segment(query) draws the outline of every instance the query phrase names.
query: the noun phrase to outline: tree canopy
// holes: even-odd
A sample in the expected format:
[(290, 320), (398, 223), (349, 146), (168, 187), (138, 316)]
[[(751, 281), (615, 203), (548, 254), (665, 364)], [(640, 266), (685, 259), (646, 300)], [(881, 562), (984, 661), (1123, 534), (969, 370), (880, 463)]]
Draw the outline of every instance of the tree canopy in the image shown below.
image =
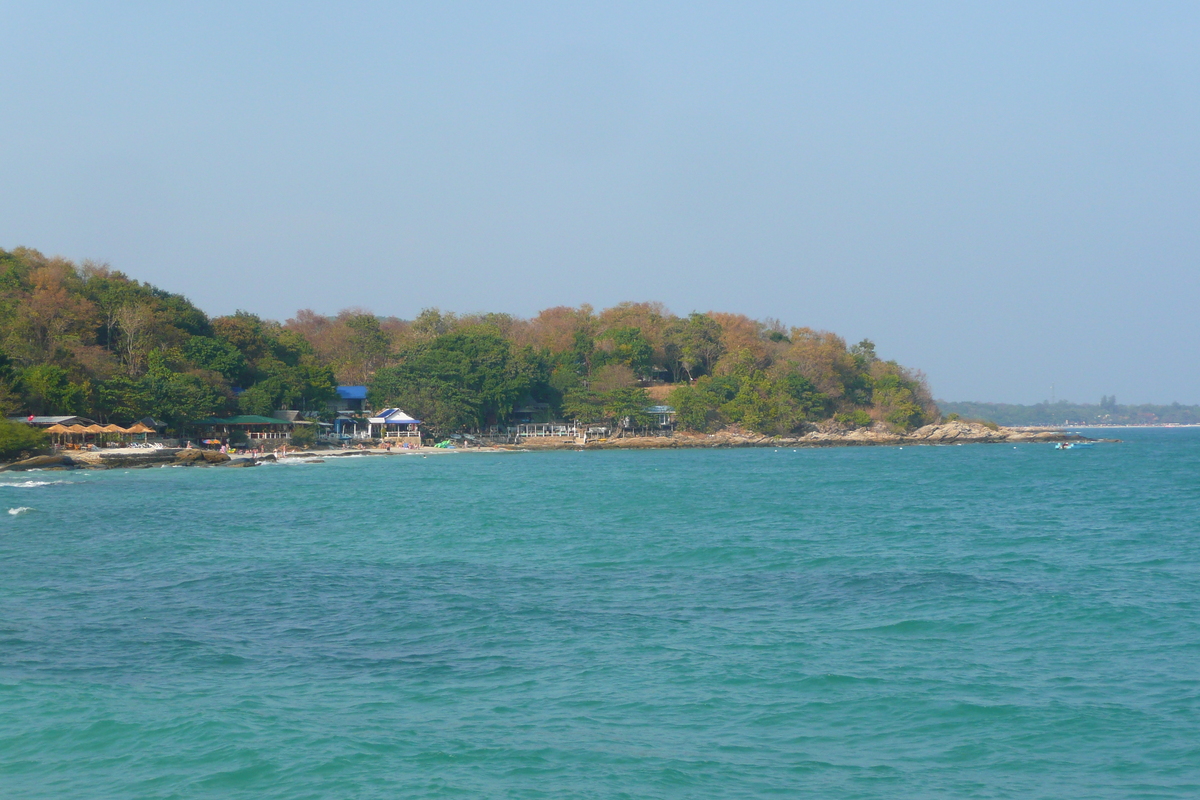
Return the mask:
[(733, 424), (766, 434), (785, 434), (831, 418), (849, 425), (880, 423), (903, 430), (935, 419), (939, 414), (921, 374), (880, 358), (869, 339), (850, 347), (836, 334), (718, 311), (674, 316), (660, 303), (624, 303), (598, 312), (590, 306), (550, 308), (527, 320), (500, 313), (461, 315), (430, 307), (408, 321), (351, 308), (329, 317), (305, 308), (283, 324), (243, 311), (211, 319), (184, 297), (130, 278), (106, 265), (47, 257), (33, 249), (0, 250), (0, 406), (5, 413), (76, 414), (125, 423), (150, 415), (177, 429), (203, 417), (241, 413), (266, 415), (283, 407), (323, 416), (338, 384), (367, 385), (373, 407), (402, 407), (440, 433), (510, 421), (514, 410), (533, 403), (551, 416), (637, 429), (653, 424), (646, 408), (666, 402), (675, 407), (678, 427), (702, 432)]

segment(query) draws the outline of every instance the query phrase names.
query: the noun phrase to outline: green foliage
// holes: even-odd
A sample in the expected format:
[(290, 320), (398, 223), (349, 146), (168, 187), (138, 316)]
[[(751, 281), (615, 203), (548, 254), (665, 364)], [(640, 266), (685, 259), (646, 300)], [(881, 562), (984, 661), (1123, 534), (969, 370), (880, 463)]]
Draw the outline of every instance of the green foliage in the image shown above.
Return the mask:
[(675, 424), (678, 429), (697, 432), (707, 432), (715, 419), (716, 415), (711, 405), (710, 395), (697, 388), (690, 385), (683, 385), (673, 390), (668, 397), (668, 404), (675, 409)]
[(391, 345), (390, 338), (383, 332), (378, 319), (374, 315), (360, 314), (350, 318), (347, 323), (352, 332), (351, 347), (361, 361), (365, 370), (369, 373), (373, 372), (384, 364), (390, 353)]
[(627, 425), (634, 429), (646, 429), (654, 422), (653, 417), (645, 410), (652, 404), (645, 389), (637, 387), (623, 387), (610, 390), (601, 396), (605, 418), (612, 420), (616, 427)]
[(163, 420), (172, 429), (177, 431), (187, 424), (216, 414), (224, 406), (224, 399), (218, 391), (198, 376), (176, 371), (171, 364), (170, 354), (155, 350), (149, 355), (147, 373), (139, 377), (117, 376), (98, 385), (96, 411), (103, 418), (125, 420), (133, 420), (148, 416)]
[(318, 430), (316, 425), (297, 425), (293, 430), (290, 441), (290, 445), (297, 447), (307, 448), (312, 447), (317, 443)]
[(601, 363), (593, 362), (592, 367), (613, 364), (628, 366), (638, 377), (649, 376), (652, 367), (653, 349), (638, 327), (623, 327), (609, 330), (599, 338), (611, 347), (605, 351)]
[(237, 347), (227, 340), (204, 336), (194, 336), (184, 344), (182, 351), (187, 360), (199, 368), (213, 371), (222, 375), (226, 380), (235, 381), (246, 368), (246, 361)]
[(567, 392), (563, 402), (563, 411), (566, 416), (581, 423), (593, 423), (602, 421), (605, 416), (605, 405), (603, 396), (583, 387), (579, 387)]
[(710, 373), (723, 348), (721, 340), (722, 326), (706, 314), (692, 313), (685, 319), (674, 320), (668, 328), (666, 336), (666, 350), (670, 368), (677, 382), (684, 374), (690, 380)]
[(872, 423), (872, 419), (866, 411), (859, 409), (851, 411), (839, 413), (834, 416), (835, 421), (846, 427), (853, 428), (858, 428), (869, 427)]
[(508, 415), (516, 401), (530, 393), (533, 380), (531, 374), (538, 367), (514, 355), (510, 343), (485, 327), (446, 333), (400, 352), (401, 364), (378, 370), (368, 387), (368, 397), (375, 408), (399, 406), (425, 421), (434, 431), (441, 432), (486, 425)]
[(20, 384), (30, 412), (39, 415), (64, 415), (83, 414), (87, 409), (90, 384), (86, 382), (78, 383), (71, 381), (66, 370), (53, 364), (38, 364), (22, 371), (20, 375)]
[(43, 431), (23, 423), (15, 422), (0, 418), (0, 458), (9, 459), (19, 456), (23, 452), (33, 452), (46, 447), (49, 443), (49, 435)]
[(924, 409), (918, 402), (916, 387), (912, 382), (896, 372), (889, 372), (884, 374), (875, 381), (873, 388), (874, 405), (882, 411), (884, 420), (900, 430), (908, 430), (919, 426), (925, 422), (926, 417)]
[(601, 392), (580, 387), (568, 393), (564, 401), (564, 413), (570, 418), (584, 424), (605, 422), (614, 430), (622, 430), (626, 427), (634, 429), (645, 429), (654, 423), (654, 417), (646, 412), (652, 403), (645, 389), (634, 386), (620, 386)]
[[(548, 309), (529, 321), (498, 313), (463, 316), (428, 308), (412, 323), (349, 310), (332, 319), (303, 310), (285, 326), (244, 311), (210, 320), (185, 298), (132, 279), (103, 265), (73, 263), (20, 247), (0, 254), (0, 412), (80, 414), (123, 423), (146, 416), (164, 419), (175, 429), (201, 417), (238, 412), (267, 415), (279, 408), (295, 408), (315, 417), (326, 413), (340, 374), (367, 383), (375, 407), (399, 406), (422, 418), (438, 433), (505, 422), (517, 403), (547, 401), (552, 415), (638, 428), (648, 423), (644, 408), (651, 403), (636, 383), (668, 374), (679, 385), (668, 397), (681, 430), (711, 430), (734, 423), (765, 434), (796, 432), (809, 422), (837, 414), (884, 419), (897, 428), (912, 428), (938, 416), (922, 377), (879, 358), (870, 339), (849, 347), (833, 334), (727, 314), (692, 313), (680, 319), (655, 303), (624, 303), (596, 314), (591, 307)], [(1135, 412), (1138, 421), (1195, 421), (1200, 415), (1175, 406)], [(1125, 422), (1126, 409), (1106, 395), (1095, 418)], [(1052, 409), (1054, 417), (1075, 415), (1073, 407)]]
[(277, 399), (279, 392), (279, 387), (269, 382), (263, 382), (244, 391), (239, 395), (237, 403), (240, 413), (248, 415), (269, 416), (278, 408)]
[(771, 435), (781, 435), (798, 431), (809, 420), (822, 418), (828, 400), (807, 378), (790, 370), (776, 375), (755, 368), (749, 360), (735, 362), (732, 374), (701, 378), (695, 385), (678, 388), (669, 396), (669, 401), (676, 411), (676, 426), (685, 430), (706, 431), (724, 424), (737, 424), (756, 432)]

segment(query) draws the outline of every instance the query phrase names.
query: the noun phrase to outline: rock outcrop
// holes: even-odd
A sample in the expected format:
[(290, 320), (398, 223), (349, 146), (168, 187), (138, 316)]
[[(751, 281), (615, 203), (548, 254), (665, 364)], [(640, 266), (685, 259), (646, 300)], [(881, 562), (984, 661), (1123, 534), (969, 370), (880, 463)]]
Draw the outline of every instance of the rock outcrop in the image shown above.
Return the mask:
[(0, 471), (21, 471), (35, 469), (45, 470), (74, 469), (78, 466), (72, 458), (64, 455), (48, 455), (46, 456), (37, 456), (0, 466)]
[(177, 450), (174, 457), (175, 464), (186, 465), (223, 464), (231, 461), (231, 457), (227, 454), (209, 450), (195, 449)]
[[(720, 448), (725, 447), (819, 447), (913, 445), (944, 445), (974, 443), (1085, 441), (1086, 437), (1054, 430), (1030, 430), (996, 427), (960, 421), (951, 421), (927, 426), (905, 433), (898, 433), (879, 425), (868, 428), (844, 429), (830, 422), (814, 425), (808, 432), (786, 436), (772, 437), (732, 427), (710, 434), (680, 432), (668, 437), (628, 437), (603, 440), (589, 440), (583, 447), (590, 449)], [(570, 439), (528, 439), (517, 446), (523, 449), (578, 449), (581, 445)]]

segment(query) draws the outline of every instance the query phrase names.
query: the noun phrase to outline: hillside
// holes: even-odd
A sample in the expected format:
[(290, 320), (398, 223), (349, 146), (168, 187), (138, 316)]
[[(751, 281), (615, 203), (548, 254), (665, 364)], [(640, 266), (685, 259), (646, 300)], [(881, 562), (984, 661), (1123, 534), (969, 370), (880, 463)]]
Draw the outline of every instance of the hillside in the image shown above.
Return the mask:
[(77, 414), (121, 424), (150, 415), (179, 430), (198, 418), (239, 413), (264, 415), (285, 407), (323, 417), (338, 384), (366, 385), (374, 407), (398, 405), (421, 417), (433, 431), (469, 430), (509, 421), (515, 409), (534, 405), (540, 416), (595, 422), (629, 418), (635, 427), (650, 425), (645, 409), (656, 402), (673, 404), (684, 430), (711, 431), (733, 424), (760, 434), (789, 434), (831, 417), (850, 428), (880, 423), (901, 432), (936, 420), (939, 414), (921, 374), (879, 357), (868, 339), (850, 347), (835, 334), (720, 311), (676, 316), (659, 303), (625, 303), (606, 309), (555, 307), (526, 320), (502, 313), (456, 314), (428, 308), (413, 320), (379, 317), (357, 309), (326, 317), (305, 309), (283, 322), (262, 319), (249, 311), (211, 318), (182, 296), (135, 280), (105, 265), (72, 262), (20, 247), (0, 254), (0, 409), (6, 414)]

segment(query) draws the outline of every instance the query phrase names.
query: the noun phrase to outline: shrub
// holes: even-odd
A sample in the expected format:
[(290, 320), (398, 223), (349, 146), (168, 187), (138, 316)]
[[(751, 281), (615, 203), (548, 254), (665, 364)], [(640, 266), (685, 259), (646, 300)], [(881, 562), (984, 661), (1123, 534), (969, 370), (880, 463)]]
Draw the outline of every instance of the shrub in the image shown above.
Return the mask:
[(870, 416), (866, 411), (860, 410), (857, 410), (849, 412), (845, 412), (835, 415), (835, 421), (844, 426), (852, 428), (858, 428), (871, 426), (872, 420)]
[(317, 438), (317, 426), (314, 424), (308, 425), (296, 426), (292, 433), (290, 441), (290, 446), (301, 447), (310, 447), (316, 444)]
[(43, 431), (25, 424), (14, 422), (0, 418), (0, 458), (12, 458), (24, 451), (33, 451), (43, 448), (48, 444), (49, 436)]

